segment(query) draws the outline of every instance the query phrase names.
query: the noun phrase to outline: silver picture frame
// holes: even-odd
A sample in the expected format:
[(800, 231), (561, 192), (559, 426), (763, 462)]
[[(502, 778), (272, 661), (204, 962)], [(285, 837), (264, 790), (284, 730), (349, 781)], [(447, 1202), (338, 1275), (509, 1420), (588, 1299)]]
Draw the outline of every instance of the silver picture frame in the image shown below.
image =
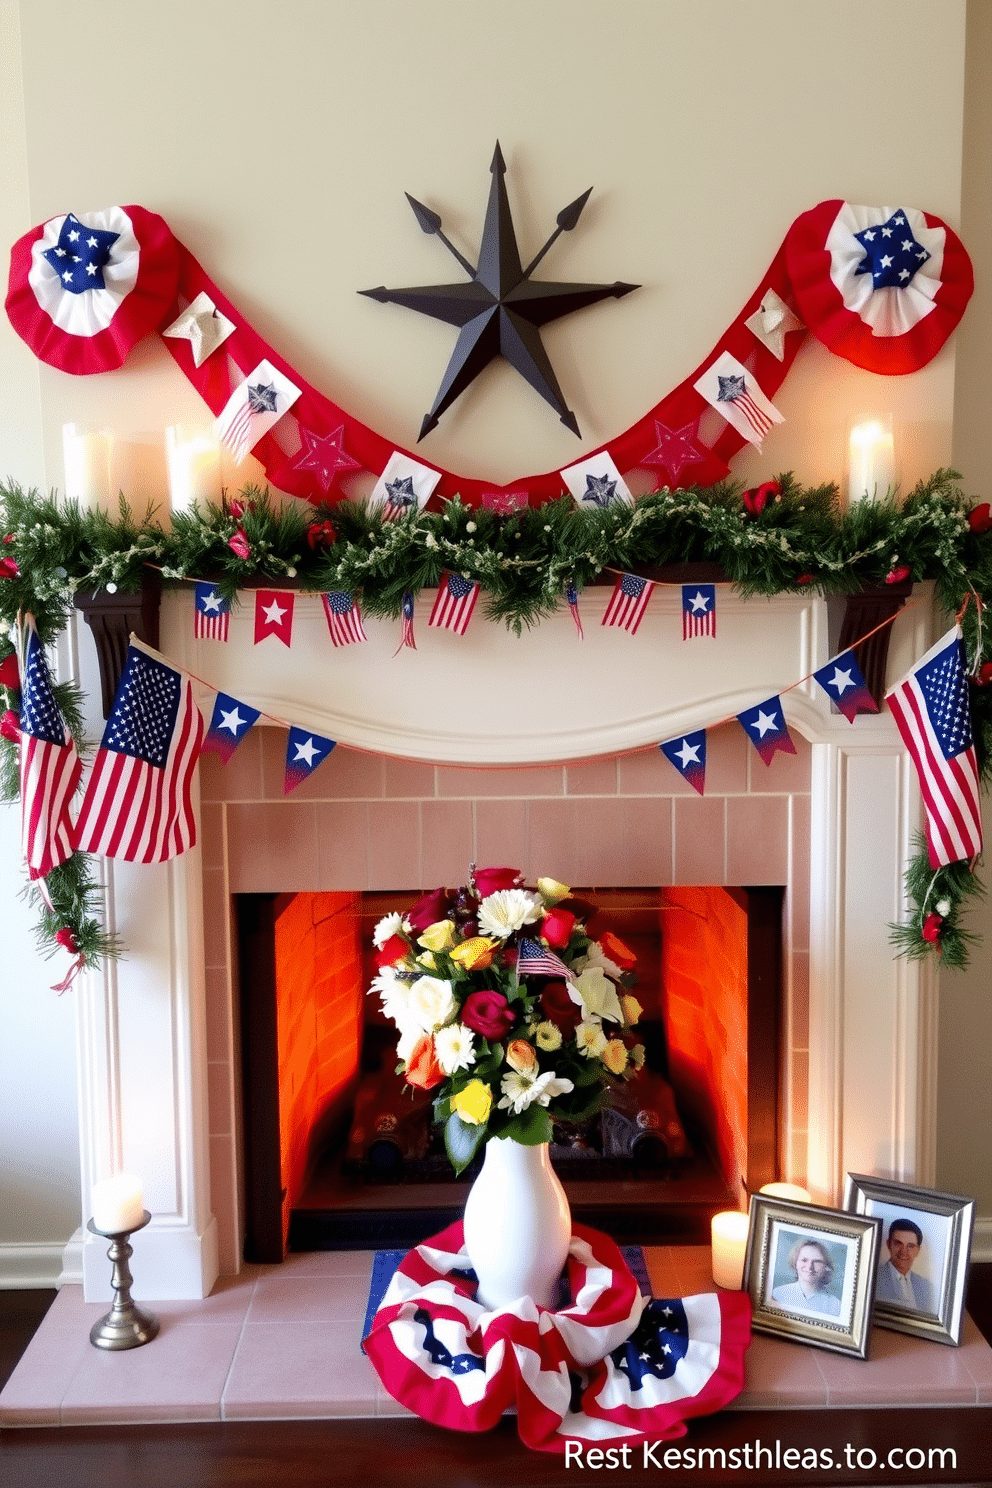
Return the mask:
[(848, 1212), (878, 1217), (883, 1225), (879, 1268), (876, 1278), (875, 1321), (879, 1326), (954, 1347), (960, 1343), (965, 1294), (975, 1214), (975, 1200), (968, 1197), (850, 1172), (846, 1178), (843, 1205)]
[(882, 1227), (880, 1219), (859, 1213), (755, 1194), (749, 1204), (749, 1234), (744, 1266), (744, 1285), (752, 1304), (752, 1330), (863, 1359), (867, 1357), (875, 1296), (875, 1283)]

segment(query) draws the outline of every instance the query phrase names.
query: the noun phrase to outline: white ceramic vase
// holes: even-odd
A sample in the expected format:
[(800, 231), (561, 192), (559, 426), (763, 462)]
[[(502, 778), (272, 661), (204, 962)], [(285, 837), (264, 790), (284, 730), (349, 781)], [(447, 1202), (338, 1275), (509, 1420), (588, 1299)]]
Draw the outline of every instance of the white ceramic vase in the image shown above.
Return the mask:
[(548, 1143), (528, 1147), (511, 1139), (491, 1138), (486, 1144), (484, 1164), (467, 1197), (464, 1214), (464, 1234), (467, 1251), (479, 1282), (478, 1299), (490, 1309), (506, 1307), (526, 1295), (545, 1308), (553, 1307), (557, 1283), (567, 1256), (571, 1235), (571, 1216), (565, 1192), (550, 1162)]

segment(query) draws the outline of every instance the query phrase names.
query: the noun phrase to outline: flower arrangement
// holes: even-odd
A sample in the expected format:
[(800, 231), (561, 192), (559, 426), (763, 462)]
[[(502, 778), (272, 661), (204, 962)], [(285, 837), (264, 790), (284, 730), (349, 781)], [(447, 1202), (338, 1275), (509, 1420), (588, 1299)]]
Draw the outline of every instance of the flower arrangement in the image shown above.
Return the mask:
[(642, 1011), (630, 990), (636, 957), (612, 932), (593, 940), (584, 924), (593, 907), (571, 897), (571, 889), (549, 877), (525, 887), (516, 868), (474, 869), (468, 885), (458, 889), (439, 888), (421, 897), (407, 912), (385, 915), (373, 931), (378, 971), (370, 987), (399, 1031), (398, 1068), (411, 1086), (435, 1091), (434, 1118), (444, 1124), (445, 1149), (456, 1172), (461, 1172), (488, 1138), (495, 1136), (534, 1146), (552, 1140), (552, 1120), (585, 1121), (606, 1103), (612, 1083), (631, 1078), (644, 1065), (644, 1049), (630, 1034)]

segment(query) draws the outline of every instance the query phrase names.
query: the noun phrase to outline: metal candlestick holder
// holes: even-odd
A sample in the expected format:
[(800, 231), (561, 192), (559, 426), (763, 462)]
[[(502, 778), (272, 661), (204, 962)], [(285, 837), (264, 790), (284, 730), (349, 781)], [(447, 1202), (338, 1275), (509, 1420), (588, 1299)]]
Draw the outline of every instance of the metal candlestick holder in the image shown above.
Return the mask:
[(112, 1241), (107, 1254), (113, 1265), (112, 1280), (114, 1299), (111, 1311), (92, 1326), (89, 1339), (95, 1347), (116, 1351), (134, 1348), (152, 1340), (159, 1331), (159, 1321), (157, 1317), (138, 1308), (132, 1300), (130, 1290), (133, 1278), (127, 1263), (134, 1251), (129, 1242), (130, 1236), (150, 1223), (151, 1214), (145, 1209), (140, 1223), (130, 1230), (113, 1233), (98, 1229), (91, 1218), (86, 1225), (90, 1232)]

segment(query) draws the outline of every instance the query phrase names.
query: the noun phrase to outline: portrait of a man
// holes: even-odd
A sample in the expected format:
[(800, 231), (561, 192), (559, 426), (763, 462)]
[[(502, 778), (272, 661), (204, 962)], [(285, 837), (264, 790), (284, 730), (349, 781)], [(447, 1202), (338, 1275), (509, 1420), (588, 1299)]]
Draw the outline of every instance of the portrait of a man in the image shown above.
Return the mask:
[(897, 1217), (890, 1222), (885, 1240), (888, 1256), (879, 1267), (876, 1290), (876, 1300), (889, 1304), (932, 1314), (935, 1309), (932, 1284), (927, 1278), (915, 1272), (914, 1267), (923, 1245), (923, 1234), (919, 1225), (909, 1218)]
[(796, 1280), (776, 1286), (772, 1292), (772, 1300), (782, 1306), (824, 1315), (839, 1316), (841, 1308), (840, 1298), (830, 1289), (834, 1274), (834, 1265), (827, 1247), (820, 1240), (799, 1237), (792, 1245), (786, 1258), (786, 1263)]

